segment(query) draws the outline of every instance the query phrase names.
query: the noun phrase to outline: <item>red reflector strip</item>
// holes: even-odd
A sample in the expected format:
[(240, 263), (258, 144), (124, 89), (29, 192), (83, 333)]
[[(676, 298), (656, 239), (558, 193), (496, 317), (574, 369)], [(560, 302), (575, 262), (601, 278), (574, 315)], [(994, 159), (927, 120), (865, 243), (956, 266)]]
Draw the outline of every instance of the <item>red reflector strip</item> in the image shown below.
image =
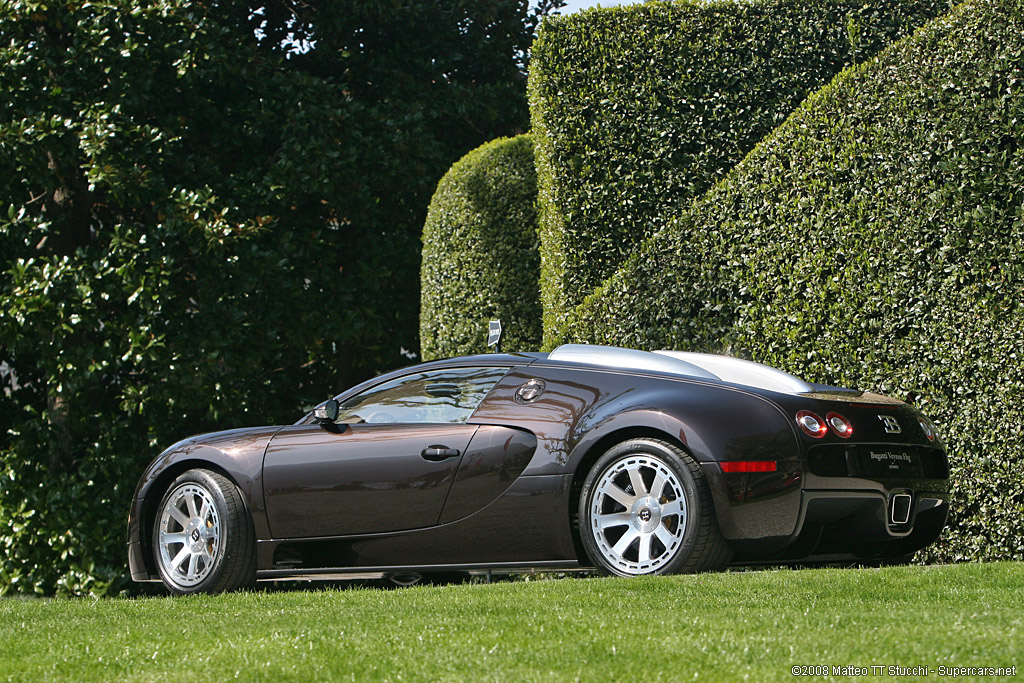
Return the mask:
[(728, 473), (770, 472), (777, 472), (777, 463), (773, 461), (733, 461), (731, 462), (721, 462), (720, 465), (723, 472)]

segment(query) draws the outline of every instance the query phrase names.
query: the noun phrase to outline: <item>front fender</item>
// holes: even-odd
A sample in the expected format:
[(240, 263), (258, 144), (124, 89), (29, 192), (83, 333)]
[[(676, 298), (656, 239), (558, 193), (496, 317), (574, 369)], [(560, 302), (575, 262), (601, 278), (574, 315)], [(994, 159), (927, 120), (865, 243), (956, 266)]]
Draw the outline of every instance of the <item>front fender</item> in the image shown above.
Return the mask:
[(269, 442), (281, 428), (280, 426), (236, 429), (192, 436), (169, 447), (153, 460), (143, 473), (136, 488), (129, 513), (128, 530), (129, 562), (133, 580), (144, 580), (156, 578), (150, 550), (152, 516), (169, 483), (181, 473), (191, 468), (206, 468), (222, 472), (237, 485), (250, 512), (257, 538), (268, 538), (269, 534), (264, 502), (262, 479), (263, 459)]

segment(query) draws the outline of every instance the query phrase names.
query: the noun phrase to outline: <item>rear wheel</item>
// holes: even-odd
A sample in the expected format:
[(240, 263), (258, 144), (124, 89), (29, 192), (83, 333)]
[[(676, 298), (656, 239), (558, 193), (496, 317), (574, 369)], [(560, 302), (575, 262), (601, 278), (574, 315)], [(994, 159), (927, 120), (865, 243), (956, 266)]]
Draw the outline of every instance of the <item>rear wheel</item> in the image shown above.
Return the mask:
[(153, 553), (161, 580), (170, 591), (180, 594), (209, 593), (233, 590), (252, 584), (255, 579), (255, 544), (252, 524), (239, 491), (231, 481), (216, 472), (194, 468), (179, 476), (168, 488), (157, 510), (153, 534)]
[(584, 480), (579, 503), (580, 536), (587, 554), (594, 565), (603, 572), (625, 576), (706, 571), (721, 568), (732, 554), (719, 530), (708, 486), (699, 467), (687, 453), (672, 444), (654, 439), (643, 438), (625, 441), (611, 448), (597, 461)]

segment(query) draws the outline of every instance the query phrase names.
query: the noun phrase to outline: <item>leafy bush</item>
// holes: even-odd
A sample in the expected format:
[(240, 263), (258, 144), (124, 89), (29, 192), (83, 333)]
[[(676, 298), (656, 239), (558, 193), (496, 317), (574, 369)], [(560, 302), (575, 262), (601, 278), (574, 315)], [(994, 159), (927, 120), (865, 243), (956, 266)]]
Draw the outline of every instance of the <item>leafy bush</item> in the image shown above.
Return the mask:
[(813, 96), (711, 191), (657, 235), (577, 309), (567, 338), (631, 346), (731, 353), (775, 365), (812, 380), (904, 395), (912, 390), (924, 394), (923, 410), (934, 417), (949, 444), (954, 490), (952, 527), (927, 556), (941, 561), (1024, 557), (1024, 485), (1018, 471), (1024, 452), (1019, 433), (1024, 420), (1024, 92), (1024, 8), (1020, 0), (971, 0), (864, 65), (849, 69)]
[(420, 336), (424, 360), (486, 351), (487, 320), (501, 318), (504, 330), (503, 350), (535, 350), (540, 344), (539, 257), (536, 221), (536, 180), (531, 136), (524, 135), (489, 142), (458, 161), (440, 182), (429, 209), (423, 235)]
[(655, 232), (688, 201), (704, 193), (810, 94), (846, 66), (865, 58), (949, 8), (947, 0), (817, 0), (813, 2), (765, 1), (649, 3), (589, 11), (546, 21), (533, 48), (529, 86), (540, 192), (543, 308), (546, 346), (551, 346), (567, 313), (613, 272), (643, 239)]

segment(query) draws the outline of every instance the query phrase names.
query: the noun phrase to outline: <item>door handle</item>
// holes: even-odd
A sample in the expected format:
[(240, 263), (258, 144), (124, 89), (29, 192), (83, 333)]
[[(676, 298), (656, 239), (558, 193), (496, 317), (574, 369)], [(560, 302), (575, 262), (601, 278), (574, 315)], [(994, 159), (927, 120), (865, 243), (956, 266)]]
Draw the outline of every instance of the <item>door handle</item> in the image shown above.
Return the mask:
[(442, 445), (433, 445), (424, 449), (421, 453), (422, 458), (429, 461), (439, 462), (451, 458), (459, 456), (461, 452), (457, 449), (453, 449)]

